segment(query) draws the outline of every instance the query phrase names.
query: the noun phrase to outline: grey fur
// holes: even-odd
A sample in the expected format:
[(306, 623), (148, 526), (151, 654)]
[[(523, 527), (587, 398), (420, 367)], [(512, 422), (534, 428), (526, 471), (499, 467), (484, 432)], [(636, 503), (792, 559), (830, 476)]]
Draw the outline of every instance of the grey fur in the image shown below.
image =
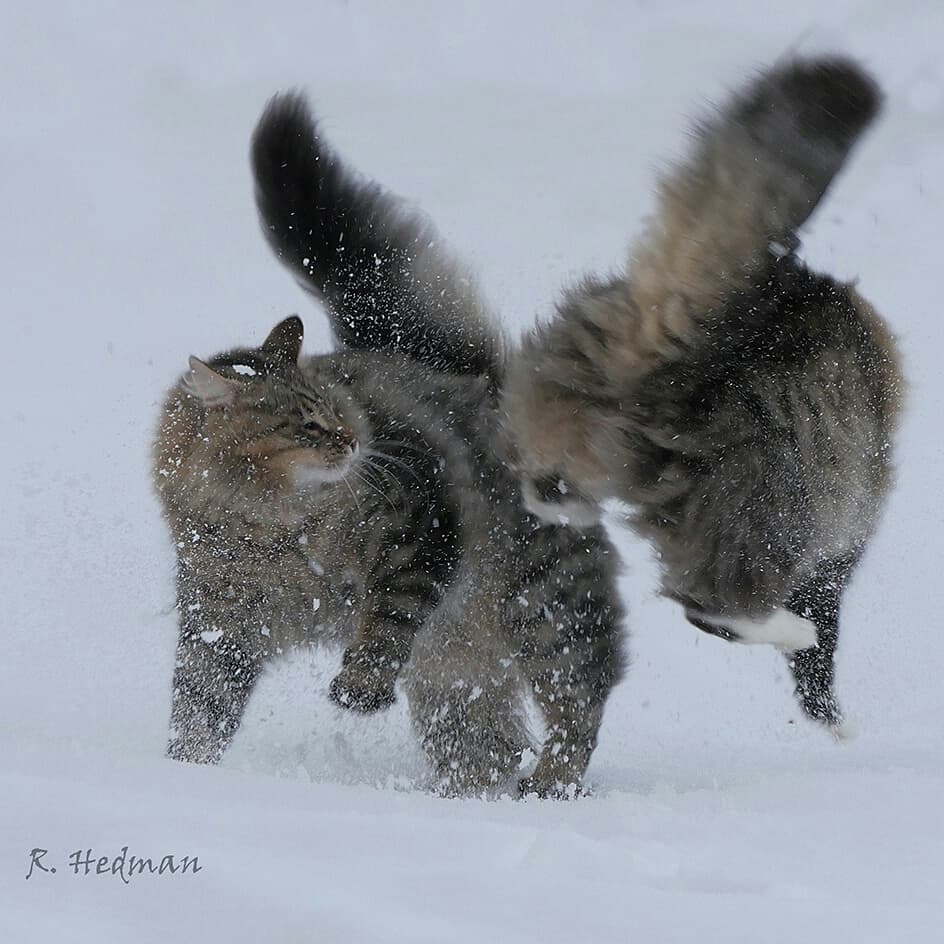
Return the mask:
[(488, 375), (493, 387), (498, 383), (505, 347), (498, 325), (477, 293), (473, 278), (451, 257), (428, 218), (372, 181), (360, 177), (336, 155), (316, 125), (304, 96), (298, 92), (276, 95), (268, 104), (253, 135), (251, 154), (259, 213), (264, 233), (278, 258), (294, 273), (303, 287), (324, 303), (338, 344), (352, 349), (401, 353), (441, 371)]
[[(365, 296), (357, 293), (353, 312), (345, 312), (343, 293), (334, 297), (335, 318), (351, 317), (358, 349), (299, 359), (302, 329), (299, 318), (285, 319), (259, 348), (230, 351), (204, 364), (196, 359), (166, 400), (155, 451), (155, 481), (178, 551), (178, 602), (180, 625), (169, 753), (179, 759), (214, 763), (227, 748), (264, 661), (295, 645), (331, 641), (345, 646), (343, 665), (330, 691), (340, 706), (369, 712), (389, 705), (401, 675), (414, 726), (445, 792), (472, 793), (511, 777), (532, 742), (525, 725), (524, 699), (535, 698), (548, 730), (536, 768), (520, 789), (545, 795), (567, 793), (579, 785), (593, 751), (608, 694), (623, 672), (622, 609), (616, 588), (617, 558), (602, 529), (546, 528), (524, 510), (516, 479), (497, 457), (500, 428), (491, 333), (474, 328), (457, 338), (458, 353), (439, 346), (432, 363), (415, 349), (376, 350), (383, 331), (356, 332)], [(315, 220), (342, 213), (353, 232), (373, 231), (355, 220), (348, 190), (333, 205), (315, 180), (295, 183), (323, 194), (310, 213), (310, 233), (335, 233), (338, 227)], [(326, 245), (309, 244), (328, 285), (352, 277)], [(410, 315), (415, 328), (427, 310), (418, 294)], [(322, 165), (314, 162), (296, 171), (317, 176)], [(394, 241), (387, 250), (400, 259), (405, 248)], [(470, 337), (482, 342), (469, 360)], [(334, 160), (332, 173), (351, 174)]]
[(664, 593), (682, 603), (691, 621), (701, 628), (736, 639), (724, 619), (764, 620), (783, 608), (816, 625), (820, 646), (791, 658), (802, 704), (811, 716), (835, 725), (841, 717), (831, 688), (840, 593), (874, 529), (891, 481), (891, 443), (903, 386), (895, 343), (885, 324), (853, 287), (808, 270), (793, 254), (799, 228), (817, 204), (854, 143), (879, 109), (879, 93), (873, 81), (855, 64), (837, 57), (789, 63), (760, 76), (712, 120), (698, 128), (692, 156), (662, 182), (659, 209), (648, 233), (634, 246), (626, 273), (610, 279), (589, 279), (566, 294), (554, 319), (531, 332), (508, 374), (504, 405), (529, 507), (547, 520), (595, 521), (599, 502), (612, 496), (630, 504), (636, 529), (655, 544), (662, 565)]

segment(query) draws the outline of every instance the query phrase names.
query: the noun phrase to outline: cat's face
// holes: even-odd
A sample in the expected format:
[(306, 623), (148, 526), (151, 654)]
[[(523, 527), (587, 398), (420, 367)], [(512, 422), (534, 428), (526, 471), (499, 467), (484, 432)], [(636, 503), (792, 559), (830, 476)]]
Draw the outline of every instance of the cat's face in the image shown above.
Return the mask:
[(216, 447), (221, 473), (231, 475), (235, 485), (248, 492), (257, 487), (270, 495), (296, 496), (342, 480), (354, 469), (370, 431), (366, 417), (347, 392), (327, 358), (324, 368), (302, 371), (297, 367), (302, 335), (301, 320), (290, 317), (276, 326), (260, 349), (232, 351), (206, 363), (191, 357), (190, 371), (182, 383), (186, 392), (200, 400), (207, 412), (201, 433)]

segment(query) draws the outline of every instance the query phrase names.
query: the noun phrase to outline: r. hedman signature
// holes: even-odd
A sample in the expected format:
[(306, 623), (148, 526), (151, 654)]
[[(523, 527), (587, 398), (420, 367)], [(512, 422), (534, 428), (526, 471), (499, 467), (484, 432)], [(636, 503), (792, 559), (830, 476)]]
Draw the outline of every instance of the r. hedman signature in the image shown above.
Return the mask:
[[(74, 875), (110, 875), (118, 877), (126, 884), (130, 884), (131, 878), (142, 875), (195, 874), (202, 870), (197, 857), (165, 855), (159, 858), (140, 858), (134, 855), (129, 855), (127, 846), (123, 846), (118, 854), (112, 857), (95, 855), (92, 849), (77, 850), (68, 856), (66, 871), (71, 870)], [(29, 879), (36, 873), (57, 874), (57, 866), (46, 859), (49, 850), (37, 847), (31, 850), (28, 872), (24, 878)]]

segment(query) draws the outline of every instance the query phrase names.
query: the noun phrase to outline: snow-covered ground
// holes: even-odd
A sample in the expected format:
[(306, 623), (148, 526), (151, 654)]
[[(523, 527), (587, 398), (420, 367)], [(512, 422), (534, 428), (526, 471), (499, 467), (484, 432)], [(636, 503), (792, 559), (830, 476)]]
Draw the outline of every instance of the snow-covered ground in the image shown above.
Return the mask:
[[(286, 2), (50, 3), (6, 5), (0, 37), (0, 261), (3, 291), (0, 586), (0, 940), (13, 942), (210, 940), (303, 942), (662, 941), (938, 941), (944, 938), (944, 647), (941, 571), (944, 476), (940, 221), (944, 213), (944, 5), (887, 0), (552, 3)], [(213, 770), (163, 760), (175, 626), (172, 551), (148, 483), (148, 448), (160, 396), (188, 357), (261, 337), (292, 310), (306, 318), (309, 351), (327, 346), (326, 322), (268, 253), (255, 222), (246, 154), (249, 133), (268, 95), (291, 84), (308, 88), (335, 144), (358, 166), (429, 210), (514, 331), (548, 309), (560, 285), (588, 268), (615, 265), (649, 205), (654, 167), (682, 146), (687, 118), (753, 68), (789, 51), (848, 50), (872, 67), (889, 94), (885, 113), (808, 231), (806, 258), (843, 276), (861, 275), (863, 288), (900, 333), (912, 389), (899, 451), (899, 486), (847, 602), (838, 689), (861, 734), (843, 745), (800, 718), (776, 652), (734, 647), (694, 632), (655, 592), (655, 570), (644, 546), (622, 532), (634, 667), (611, 701), (590, 775), (596, 795), (579, 802), (446, 801), (421, 792), (422, 763), (399, 704), (383, 718), (350, 718), (324, 698), (333, 663), (323, 655), (299, 655), (264, 678), (225, 765)], [(68, 858), (78, 849), (113, 859), (125, 846), (136, 857), (198, 856), (199, 873), (75, 875)], [(42, 864), (26, 882), (33, 848), (48, 849)]]

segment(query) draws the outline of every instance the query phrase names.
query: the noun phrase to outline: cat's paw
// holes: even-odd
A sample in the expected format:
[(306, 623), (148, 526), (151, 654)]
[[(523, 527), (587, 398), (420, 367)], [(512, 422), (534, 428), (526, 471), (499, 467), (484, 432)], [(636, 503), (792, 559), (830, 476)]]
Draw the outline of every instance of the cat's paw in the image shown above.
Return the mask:
[(836, 734), (842, 726), (844, 721), (844, 716), (834, 695), (829, 691), (805, 691), (798, 688), (797, 692), (802, 708), (809, 718), (824, 725)]
[(571, 800), (590, 795), (590, 790), (578, 783), (573, 782), (565, 783), (558, 779), (549, 780), (536, 772), (534, 775), (520, 779), (518, 786), (519, 796), (523, 798), (531, 796), (536, 796), (543, 799)]
[(345, 656), (346, 664), (331, 683), (329, 691), (332, 701), (341, 707), (363, 713), (371, 713), (386, 709), (395, 701), (395, 690), (396, 672), (391, 670), (387, 665), (377, 665), (368, 660), (348, 657), (349, 649)]

